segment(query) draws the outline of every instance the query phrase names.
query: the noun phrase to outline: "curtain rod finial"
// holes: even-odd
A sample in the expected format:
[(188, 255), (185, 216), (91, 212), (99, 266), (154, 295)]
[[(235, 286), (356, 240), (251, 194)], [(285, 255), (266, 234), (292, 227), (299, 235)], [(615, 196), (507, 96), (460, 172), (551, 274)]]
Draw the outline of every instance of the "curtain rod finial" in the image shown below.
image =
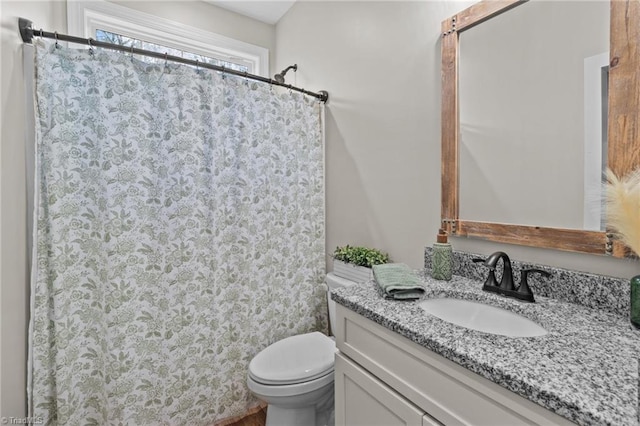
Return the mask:
[(329, 93), (326, 91), (322, 90), (318, 92), (321, 96), (320, 95), (319, 100), (325, 103), (327, 103), (329, 98)]
[(31, 43), (33, 37), (32, 26), (32, 21), (29, 20), (24, 18), (19, 18), (19, 29), (22, 40), (26, 43)]

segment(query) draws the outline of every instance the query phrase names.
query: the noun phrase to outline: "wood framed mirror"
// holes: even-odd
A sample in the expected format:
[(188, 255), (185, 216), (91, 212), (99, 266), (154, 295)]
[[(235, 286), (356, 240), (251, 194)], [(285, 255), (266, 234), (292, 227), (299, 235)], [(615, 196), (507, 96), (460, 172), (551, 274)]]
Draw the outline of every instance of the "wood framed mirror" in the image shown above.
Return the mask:
[[(451, 236), (476, 238), (505, 243), (577, 252), (624, 257), (628, 255), (628, 250), (607, 231), (578, 229), (531, 224), (504, 223), (499, 221), (475, 220), (460, 217), (460, 151), (461, 135), (459, 77), (460, 34), (488, 20), (526, 3), (526, 0), (483, 0), (444, 21), (442, 25), (442, 126), (441, 225)], [(607, 141), (606, 152), (606, 165), (620, 177), (640, 166), (640, 0), (612, 0), (610, 4), (609, 31), (608, 106), (605, 134)]]

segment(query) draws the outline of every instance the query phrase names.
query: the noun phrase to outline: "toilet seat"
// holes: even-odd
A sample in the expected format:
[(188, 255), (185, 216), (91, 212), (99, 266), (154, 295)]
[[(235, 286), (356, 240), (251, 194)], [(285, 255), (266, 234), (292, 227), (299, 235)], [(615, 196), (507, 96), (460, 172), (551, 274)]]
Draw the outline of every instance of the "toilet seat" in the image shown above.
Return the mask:
[(335, 342), (325, 335), (319, 332), (314, 332), (305, 334), (288, 337), (269, 346), (256, 355), (249, 364), (249, 376), (255, 382), (265, 385), (293, 385), (311, 381), (329, 376), (333, 377), (334, 364), (336, 349)]
[(293, 384), (271, 385), (273, 384), (263, 384), (255, 380), (249, 375), (247, 379), (248, 388), (255, 394), (264, 399), (264, 396), (273, 397), (301, 397), (304, 395), (320, 390), (325, 387), (333, 387), (334, 377), (333, 368), (329, 373), (324, 376), (309, 381)]

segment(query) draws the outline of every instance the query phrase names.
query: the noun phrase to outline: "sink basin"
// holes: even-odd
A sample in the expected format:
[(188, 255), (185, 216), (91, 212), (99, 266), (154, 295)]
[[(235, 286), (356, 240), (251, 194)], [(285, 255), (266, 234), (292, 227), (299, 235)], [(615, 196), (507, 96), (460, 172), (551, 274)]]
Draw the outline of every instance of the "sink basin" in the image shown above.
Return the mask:
[(547, 331), (542, 327), (534, 322), (518, 314), (486, 304), (466, 300), (449, 298), (439, 298), (422, 301), (418, 304), (424, 311), (441, 319), (459, 326), (488, 333), (513, 337), (533, 337), (546, 335)]

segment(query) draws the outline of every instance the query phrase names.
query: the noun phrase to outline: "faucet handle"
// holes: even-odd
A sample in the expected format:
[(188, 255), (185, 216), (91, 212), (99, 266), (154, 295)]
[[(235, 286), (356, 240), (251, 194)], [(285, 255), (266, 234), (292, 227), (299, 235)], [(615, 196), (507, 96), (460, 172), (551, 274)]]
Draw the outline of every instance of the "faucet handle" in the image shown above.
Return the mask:
[(494, 271), (496, 270), (496, 266), (492, 264), (488, 264), (487, 261), (487, 259), (479, 258), (474, 258), (471, 260), (475, 263), (482, 263), (482, 267), (483, 266), (487, 267), (490, 271)]
[(489, 272), (485, 282), (483, 286), (483, 290), (489, 289), (493, 287), (498, 287), (499, 285), (495, 276), (495, 265), (488, 265), (485, 259), (479, 258), (474, 258), (471, 260), (475, 263), (482, 263), (482, 265), (488, 268)]
[(528, 284), (528, 277), (530, 273), (538, 273), (545, 277), (550, 277), (551, 273), (540, 269), (532, 268), (527, 269), (523, 269), (521, 272), (521, 281), (517, 291), (524, 296), (526, 296), (528, 300), (532, 302), (534, 301), (533, 297), (533, 293)]

